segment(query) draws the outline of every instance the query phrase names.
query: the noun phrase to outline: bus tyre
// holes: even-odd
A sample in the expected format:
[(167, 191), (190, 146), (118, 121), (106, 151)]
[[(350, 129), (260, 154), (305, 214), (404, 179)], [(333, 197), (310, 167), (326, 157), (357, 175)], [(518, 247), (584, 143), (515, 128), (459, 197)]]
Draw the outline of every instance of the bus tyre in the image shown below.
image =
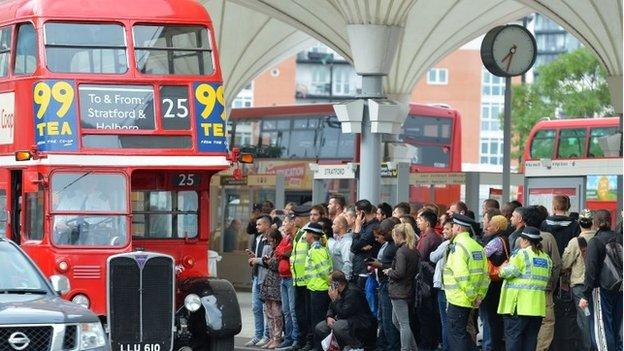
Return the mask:
[(234, 337), (235, 336), (231, 335), (229, 336), (225, 336), (221, 337), (211, 336), (210, 339), (210, 345), (209, 350), (212, 351), (229, 351), (234, 350)]

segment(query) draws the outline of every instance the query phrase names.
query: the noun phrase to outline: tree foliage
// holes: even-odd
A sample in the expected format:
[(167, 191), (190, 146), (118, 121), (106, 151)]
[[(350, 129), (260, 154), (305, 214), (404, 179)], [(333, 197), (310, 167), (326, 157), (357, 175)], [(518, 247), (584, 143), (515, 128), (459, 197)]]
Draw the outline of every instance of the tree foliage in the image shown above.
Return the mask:
[(512, 87), (512, 149), (516, 150), (511, 155), (520, 161), (527, 137), (534, 124), (543, 118), (573, 118), (602, 116), (613, 113), (608, 85), (605, 79), (606, 72), (594, 55), (585, 48), (581, 48), (574, 51), (560, 56), (556, 59), (537, 68), (537, 77), (532, 84), (516, 85)]

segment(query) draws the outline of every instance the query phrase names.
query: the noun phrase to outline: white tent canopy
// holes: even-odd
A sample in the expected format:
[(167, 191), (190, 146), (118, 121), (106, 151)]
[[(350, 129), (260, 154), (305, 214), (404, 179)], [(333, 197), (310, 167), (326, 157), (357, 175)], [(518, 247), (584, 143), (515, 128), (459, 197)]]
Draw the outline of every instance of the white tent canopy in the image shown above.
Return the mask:
[(346, 24), (382, 24), (405, 26), (405, 31), (394, 64), (385, 84), (386, 92), (396, 98), (406, 99), (423, 73), (434, 64), (470, 40), (483, 34), (496, 25), (507, 23), (535, 11), (545, 14), (581, 40), (600, 60), (608, 72), (612, 89), (619, 87), (619, 102), (614, 100), (616, 111), (621, 112), (622, 60), (622, 0), (363, 0), (203, 0), (215, 23), (222, 60), (221, 64), (229, 102), (251, 80), (258, 74), (310, 43), (305, 40), (310, 36), (328, 45), (350, 61), (351, 55), (346, 28)]

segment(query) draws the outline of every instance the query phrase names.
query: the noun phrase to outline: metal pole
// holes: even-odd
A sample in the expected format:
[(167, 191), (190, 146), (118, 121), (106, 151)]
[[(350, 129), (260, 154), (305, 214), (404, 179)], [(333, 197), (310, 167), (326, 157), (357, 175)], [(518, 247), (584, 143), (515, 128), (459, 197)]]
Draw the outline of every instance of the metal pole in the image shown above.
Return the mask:
[(276, 177), (276, 182), (275, 191), (276, 189), (275, 198), (275, 208), (279, 209), (283, 209), (285, 205), (285, 178), (283, 173), (278, 173), (274, 176)]
[[(368, 106), (365, 104), (362, 130), (360, 142), (360, 157), (359, 188), (358, 195), (359, 199), (366, 199), (375, 205), (379, 202), (381, 167), (381, 134), (377, 133), (372, 133)], [(362, 97), (369, 98), (382, 97), (382, 76), (362, 75)]]
[(505, 81), (505, 91), (504, 114), (503, 131), (504, 129), (503, 152), (503, 162), (502, 185), (502, 200), (503, 204), (510, 201), (510, 183), (511, 161), (511, 84), (511, 77), (507, 77)]
[(314, 179), (313, 182), (312, 203), (315, 204), (323, 203), (325, 195), (324, 186), (324, 180), (322, 179)]
[(401, 162), (397, 164), (396, 193), (396, 199), (397, 203), (400, 202), (409, 202), (410, 190), (409, 178), (410, 174), (410, 164), (405, 162)]
[[(622, 215), (623, 205), (623, 194), (624, 184), (622, 175), (617, 175), (617, 209), (616, 218), (614, 218), (612, 222), (617, 223), (617, 218)], [(622, 132), (623, 130), (623, 115), (620, 111), (619, 116), (619, 131)], [(622, 145), (622, 138), (619, 143), (620, 150), (619, 151), (619, 155), (621, 158), (623, 154)]]

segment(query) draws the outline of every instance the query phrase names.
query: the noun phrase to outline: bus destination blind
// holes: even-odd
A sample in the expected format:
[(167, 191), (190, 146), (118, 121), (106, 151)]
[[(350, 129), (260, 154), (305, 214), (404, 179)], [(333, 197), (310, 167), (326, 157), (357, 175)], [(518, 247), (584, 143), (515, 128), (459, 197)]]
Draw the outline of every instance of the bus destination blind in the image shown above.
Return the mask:
[(151, 130), (155, 129), (154, 112), (154, 92), (152, 86), (130, 86), (108, 85), (79, 85), (80, 101), (80, 118), (81, 128), (85, 129), (108, 130)]

